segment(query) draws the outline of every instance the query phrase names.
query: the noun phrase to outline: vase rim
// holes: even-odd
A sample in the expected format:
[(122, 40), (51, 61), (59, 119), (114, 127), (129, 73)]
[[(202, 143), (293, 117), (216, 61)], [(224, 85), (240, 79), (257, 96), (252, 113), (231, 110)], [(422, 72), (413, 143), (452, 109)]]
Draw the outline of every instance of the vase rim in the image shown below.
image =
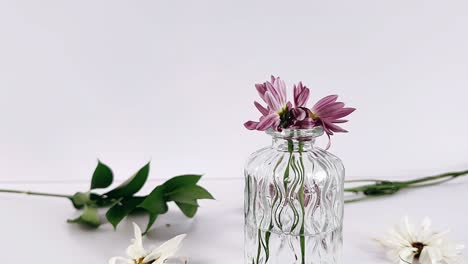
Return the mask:
[(281, 131), (276, 131), (272, 129), (270, 129), (266, 130), (266, 133), (276, 138), (294, 139), (309, 138), (315, 138), (323, 135), (324, 131), (322, 127), (320, 126), (319, 126), (307, 129), (300, 129), (292, 128), (284, 129)]

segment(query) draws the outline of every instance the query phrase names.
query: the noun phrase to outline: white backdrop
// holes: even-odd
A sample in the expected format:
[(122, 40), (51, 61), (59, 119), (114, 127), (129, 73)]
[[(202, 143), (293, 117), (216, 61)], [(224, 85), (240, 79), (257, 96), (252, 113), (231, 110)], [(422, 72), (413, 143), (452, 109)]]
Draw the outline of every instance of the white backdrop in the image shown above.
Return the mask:
[(348, 177), (411, 177), (464, 168), (468, 165), (467, 115), (468, 79), (468, 1), (359, 0), (355, 1), (307, 1), (303, 3), (260, 1), (123, 1), (0, 0), (0, 182), (42, 181), (79, 182), (88, 181), (98, 157), (109, 164), (121, 180), (151, 159), (153, 165), (152, 178), (165, 178), (186, 172), (202, 172), (213, 178), (242, 177), (243, 162), (251, 152), (269, 143), (270, 139), (262, 133), (245, 131), (242, 124), (245, 120), (259, 117), (251, 102), (258, 98), (253, 83), (265, 81), (271, 74), (280, 75), (290, 85), (300, 80), (312, 88), (312, 101), (328, 94), (339, 94), (344, 102), (359, 109), (350, 116), (351, 122), (345, 126), (351, 133), (335, 136), (331, 150), (345, 161)]

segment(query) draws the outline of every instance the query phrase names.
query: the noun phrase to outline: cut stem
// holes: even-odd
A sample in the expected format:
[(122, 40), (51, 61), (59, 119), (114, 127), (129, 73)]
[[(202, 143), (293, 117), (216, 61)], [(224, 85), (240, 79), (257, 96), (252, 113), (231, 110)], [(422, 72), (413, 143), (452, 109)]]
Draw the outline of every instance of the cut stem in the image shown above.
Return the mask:
[(346, 183), (361, 182), (375, 182), (372, 184), (367, 184), (344, 189), (345, 192), (351, 192), (357, 194), (363, 194), (364, 196), (349, 199), (344, 202), (351, 203), (394, 194), (403, 189), (412, 188), (417, 188), (431, 186), (440, 184), (454, 179), (458, 177), (468, 175), (468, 170), (463, 170), (465, 171), (452, 172), (440, 174), (432, 176), (415, 179), (407, 181), (398, 181), (376, 180), (372, 179), (354, 180), (345, 181)]
[(0, 189), (0, 193), (10, 193), (21, 194), (37, 196), (55, 197), (66, 198), (72, 198), (72, 196), (70, 195), (58, 194), (39, 192), (28, 191), (16, 190), (4, 189)]

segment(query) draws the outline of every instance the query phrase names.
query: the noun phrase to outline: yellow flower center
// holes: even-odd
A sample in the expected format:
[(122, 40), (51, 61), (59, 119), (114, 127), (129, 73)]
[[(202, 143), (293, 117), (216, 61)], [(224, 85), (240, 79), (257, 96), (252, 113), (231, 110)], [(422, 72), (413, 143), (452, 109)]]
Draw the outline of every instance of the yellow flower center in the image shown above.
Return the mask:
[(283, 105), (285, 106), (281, 107), (277, 113), (280, 117), (281, 116), (287, 112), (288, 110), (288, 109), (287, 105)]
[(143, 259), (145, 258), (138, 258), (140, 259), (135, 259), (134, 262), (136, 264), (150, 264), (154, 262), (155, 260), (148, 262), (143, 262)]
[(318, 115), (314, 114), (311, 110), (310, 115), (310, 117), (315, 120), (316, 119), (318, 118)]

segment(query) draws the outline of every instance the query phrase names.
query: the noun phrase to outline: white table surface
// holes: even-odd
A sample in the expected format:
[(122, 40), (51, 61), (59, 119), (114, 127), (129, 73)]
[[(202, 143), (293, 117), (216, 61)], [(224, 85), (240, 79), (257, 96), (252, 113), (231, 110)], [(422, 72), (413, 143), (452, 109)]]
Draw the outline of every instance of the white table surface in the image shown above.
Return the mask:
[[(38, 197), (10, 194), (0, 194), (1, 222), (0, 226), (1, 242), (0, 258), (2, 263), (14, 263), (18, 261), (30, 263), (106, 263), (110, 256), (123, 255), (133, 233), (131, 221), (144, 225), (147, 218), (142, 216), (134, 217), (121, 223), (115, 232), (108, 222), (96, 230), (90, 230), (79, 226), (66, 223), (66, 219), (75, 217), (77, 213), (68, 200), (58, 198)], [(346, 205), (344, 227), (344, 263), (388, 263), (384, 258), (384, 253), (372, 239), (383, 234), (386, 229), (406, 215), (418, 221), (425, 216), (432, 217), (435, 227), (442, 229), (450, 228), (452, 239), (468, 244), (467, 213), (468, 179), (457, 179), (452, 182), (438, 186), (404, 192), (392, 197)], [(192, 264), (238, 264), (243, 262), (243, 179), (205, 179), (200, 183), (214, 194), (216, 201), (202, 201), (200, 210), (193, 220), (186, 218), (173, 206), (168, 213), (157, 220), (156, 226), (144, 240), (147, 245), (156, 244), (180, 233), (187, 233), (188, 236), (179, 255), (188, 257)], [(19, 184), (0, 184), (0, 188), (14, 188), (18, 189), (67, 193), (86, 189), (87, 184), (83, 183), (66, 184), (23, 183)], [(151, 181), (142, 192), (148, 191), (150, 185), (154, 186), (158, 181)]]

